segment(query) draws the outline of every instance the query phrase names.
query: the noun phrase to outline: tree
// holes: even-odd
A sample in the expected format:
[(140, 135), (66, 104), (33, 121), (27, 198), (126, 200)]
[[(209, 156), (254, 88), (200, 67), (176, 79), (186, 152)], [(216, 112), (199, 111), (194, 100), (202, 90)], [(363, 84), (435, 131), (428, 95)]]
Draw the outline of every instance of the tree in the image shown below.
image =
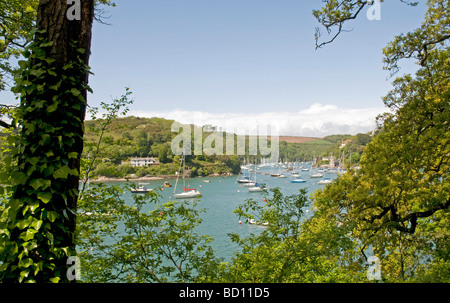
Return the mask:
[(12, 80), (14, 67), (11, 64), (10, 60), (19, 58), (23, 49), (32, 41), (32, 31), (34, 26), (36, 15), (36, 9), (38, 4), (38, 0), (11, 0), (7, 1), (3, 0), (0, 3), (0, 86), (0, 90), (4, 89), (7, 82)]
[(167, 145), (168, 144), (162, 144), (159, 150), (158, 156), (159, 162), (164, 164), (169, 162), (168, 154), (169, 148)]
[[(448, 281), (450, 264), (448, 238), (450, 231), (448, 227), (450, 200), (449, 176), (450, 130), (448, 123), (450, 116), (450, 90), (449, 81), (450, 67), (448, 43), (450, 36), (449, 0), (430, 0), (423, 24), (416, 30), (398, 36), (383, 50), (385, 67), (392, 75), (399, 72), (399, 60), (413, 58), (417, 60), (418, 70), (415, 75), (406, 74), (393, 81), (393, 88), (384, 99), (385, 104), (392, 112), (378, 117), (379, 131), (373, 140), (367, 146), (360, 160), (361, 171), (347, 173), (315, 196), (315, 205), (320, 209), (336, 208), (336, 219), (351, 230), (352, 236), (359, 239), (361, 254), (373, 253), (380, 257), (384, 274), (383, 279), (390, 281)], [(340, 32), (343, 22), (357, 16), (363, 1), (350, 2), (346, 5), (338, 5), (339, 1), (327, 1), (327, 6), (315, 13), (326, 26), (338, 26)]]
[[(322, 42), (320, 40), (322, 37), (322, 33), (317, 26), (315, 34), (316, 45), (316, 49), (320, 48), (331, 43), (343, 32), (349, 32), (344, 27), (346, 22), (357, 19), (360, 14), (362, 13), (364, 8), (374, 5), (375, 1), (355, 0), (324, 0), (325, 4), (321, 9), (313, 10), (313, 15), (326, 30), (328, 35), (332, 35), (330, 39)], [(419, 3), (407, 0), (399, 0), (402, 2), (411, 6), (415, 6)], [(375, 0), (381, 2), (384, 0)]]
[[(160, 196), (158, 192), (154, 191), (144, 195), (134, 195), (132, 205), (127, 205), (123, 198), (123, 192), (131, 190), (130, 186), (113, 186), (102, 184), (95, 184), (86, 193), (80, 201), (80, 219), (78, 240), (79, 254), (83, 261), (83, 280), (87, 282), (127, 282), (131, 283), (174, 282), (194, 282), (200, 279), (205, 279), (214, 274), (214, 268), (219, 266), (220, 260), (214, 257), (214, 252), (210, 245), (211, 237), (198, 235), (194, 230), (201, 222), (200, 214), (205, 211), (197, 209), (197, 202), (187, 203), (174, 201), (170, 201), (164, 204), (159, 204)], [(123, 227), (125, 232), (119, 232)]]
[(355, 243), (348, 235), (348, 229), (339, 227), (335, 220), (331, 220), (335, 214), (334, 210), (321, 211), (321, 216), (313, 217), (307, 220), (305, 211), (309, 204), (306, 190), (302, 189), (296, 194), (284, 197), (279, 188), (271, 189), (272, 196), (265, 195), (265, 204), (250, 198), (235, 211), (244, 222), (253, 222), (261, 225), (262, 231), (243, 239), (237, 234), (230, 234), (231, 239), (240, 246), (230, 264), (218, 266), (218, 275), (207, 282), (244, 283), (275, 283), (336, 282), (352, 282), (361, 281), (364, 271), (363, 262), (355, 257)]
[[(23, 49), (31, 42), (33, 36), (32, 32), (35, 24), (36, 14), (36, 9), (38, 4), (38, 0), (12, 0), (6, 1), (4, 0), (0, 2), (0, 92), (13, 85), (13, 76), (16, 68), (12, 62), (18, 59), (22, 53)], [(0, 104), (0, 116), (5, 115), (13, 121), (8, 123), (0, 119), (0, 126), (6, 128), (15, 128), (14, 115), (13, 111), (17, 108), (13, 105)]]
[(69, 20), (66, 12), (72, 7), (64, 0), (53, 1), (41, 0), (37, 9), (36, 32), (32, 43), (24, 55), (27, 60), (19, 63), (22, 69), (21, 74), (14, 92), (20, 94), (21, 100), (19, 111), (20, 132), (17, 144), (18, 148), (13, 156), (17, 161), (17, 165), (11, 174), (12, 196), (7, 206), (9, 219), (6, 224), (8, 232), (1, 259), (0, 277), (3, 281), (20, 282), (30, 281), (43, 282), (67, 281), (67, 257), (75, 255), (74, 234), (75, 230), (81, 153), (83, 149), (84, 122), (88, 87), (89, 63), (92, 24), (94, 16), (94, 0), (82, 1), (80, 6), (75, 2), (73, 9), (80, 11), (80, 20)]

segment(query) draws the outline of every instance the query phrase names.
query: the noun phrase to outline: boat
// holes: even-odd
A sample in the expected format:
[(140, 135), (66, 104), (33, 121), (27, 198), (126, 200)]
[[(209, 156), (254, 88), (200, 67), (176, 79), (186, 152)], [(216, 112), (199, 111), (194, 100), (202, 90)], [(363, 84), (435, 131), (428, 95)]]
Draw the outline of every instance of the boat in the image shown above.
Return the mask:
[[(256, 178), (257, 180), (257, 175), (256, 170), (254, 176), (254, 181), (250, 182), (254, 185), (250, 187), (248, 185), (248, 191), (251, 192), (259, 192), (266, 191), (266, 187), (265, 189), (261, 184), (258, 184)], [(255, 165), (256, 167), (256, 162)]]
[(181, 165), (183, 168), (183, 177), (182, 175), (183, 181), (184, 191), (181, 193), (176, 194), (176, 190), (178, 181), (179, 173), (177, 173), (177, 177), (176, 182), (174, 188), (174, 197), (178, 199), (183, 199), (196, 198), (201, 196), (201, 192), (197, 190), (194, 188), (186, 188), (185, 181), (185, 157), (183, 153), (182, 159), (180, 165), (180, 172), (181, 170)]
[(184, 191), (184, 192), (177, 194), (174, 195), (174, 197), (180, 199), (184, 199), (200, 197), (201, 195), (201, 193), (194, 188), (186, 188), (185, 186)]
[(314, 173), (316, 174), (312, 174), (311, 173), (310, 178), (323, 178), (324, 175), (321, 173)]
[(167, 187), (172, 187), (172, 186), (167, 180), (165, 183), (164, 181), (164, 186)]
[(317, 183), (323, 185), (326, 184), (330, 184), (334, 181), (330, 178), (324, 178)]
[(299, 178), (291, 180), (291, 183), (306, 183), (306, 180)]
[(257, 184), (256, 183), (254, 187), (249, 187), (248, 190), (250, 192), (262, 192), (268, 190), (264, 187), (262, 187), (262, 185)]
[(249, 177), (245, 176), (240, 179), (236, 181), (239, 183), (248, 183), (252, 182)]
[(275, 173), (270, 175), (272, 177), (278, 177), (282, 175), (279, 173)]
[(206, 183), (210, 183), (212, 181), (208, 180), (203, 180), (202, 182)]
[(136, 188), (131, 190), (131, 193), (147, 193), (153, 191), (153, 189), (148, 189), (144, 186), (140, 186)]
[(270, 224), (267, 222), (262, 222), (262, 223), (254, 219), (250, 219), (248, 220), (249, 224), (258, 225), (267, 226)]

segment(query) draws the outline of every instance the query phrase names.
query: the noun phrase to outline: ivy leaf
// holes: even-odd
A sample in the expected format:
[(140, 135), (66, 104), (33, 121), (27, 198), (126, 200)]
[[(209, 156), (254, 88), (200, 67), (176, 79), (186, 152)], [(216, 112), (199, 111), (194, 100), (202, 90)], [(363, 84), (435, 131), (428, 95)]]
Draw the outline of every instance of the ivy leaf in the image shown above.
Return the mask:
[(26, 242), (27, 242), (34, 238), (34, 236), (37, 232), (36, 230), (32, 229), (28, 229), (28, 230), (22, 233), (20, 233), (22, 234), (18, 237), (24, 240)]
[(20, 266), (18, 267), (27, 268), (33, 264), (33, 260), (30, 258), (27, 258), (20, 260), (18, 264)]
[(51, 200), (52, 196), (52, 194), (47, 192), (40, 192), (39, 194), (38, 192), (37, 198), (43, 202), (43, 203), (47, 203)]
[(40, 45), (40, 47), (48, 47), (53, 45), (54, 43), (54, 41), (51, 41), (47, 42), (42, 42)]
[(29, 223), (29, 221), (24, 219), (23, 220), (19, 220), (16, 224), (16, 228), (17, 227), (21, 230), (26, 229), (24, 228), (28, 227)]
[(36, 76), (37, 78), (41, 76), (45, 71), (42, 69), (34, 69), (30, 71), (30, 74)]
[(32, 227), (37, 231), (39, 230), (43, 223), (43, 221), (41, 220), (36, 220), (31, 224), (31, 228)]
[(57, 109), (58, 105), (59, 104), (55, 103), (53, 104), (49, 106), (48, 105), (47, 111), (48, 113), (52, 113), (53, 112)]
[(75, 97), (78, 97), (81, 93), (78, 89), (74, 88), (73, 89), (72, 87), (71, 92)]
[(71, 170), (68, 166), (62, 166), (53, 173), (53, 177), (56, 179), (67, 179), (68, 174), (72, 171)]
[(72, 152), (68, 154), (69, 159), (77, 159), (78, 157), (78, 153), (76, 152)]
[(16, 185), (23, 184), (27, 178), (28, 177), (25, 173), (21, 172), (13, 172), (11, 176), (12, 181), (12, 185)]
[(47, 219), (51, 222), (53, 223), (57, 218), (58, 217), (58, 213), (54, 211), (48, 211), (47, 214)]
[(45, 180), (41, 179), (33, 179), (32, 181), (31, 179), (30, 186), (32, 186), (34, 190), (38, 190), (39, 188), (44, 186), (45, 184)]

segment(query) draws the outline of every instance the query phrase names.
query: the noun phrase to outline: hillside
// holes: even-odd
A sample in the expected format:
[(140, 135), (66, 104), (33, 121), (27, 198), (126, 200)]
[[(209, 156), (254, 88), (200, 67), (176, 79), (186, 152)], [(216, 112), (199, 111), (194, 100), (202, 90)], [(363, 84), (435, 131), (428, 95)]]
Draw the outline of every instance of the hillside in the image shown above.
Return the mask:
[[(96, 176), (122, 177), (134, 174), (139, 177), (144, 176), (173, 175), (179, 169), (180, 157), (173, 154), (171, 148), (172, 141), (178, 134), (171, 131), (173, 120), (158, 118), (125, 117), (112, 120), (104, 132), (101, 131), (104, 121), (100, 120), (94, 120), (86, 121), (85, 146), (84, 158), (87, 158), (95, 152), (100, 137), (102, 134), (102, 142), (99, 147), (99, 155), (94, 172)], [(363, 149), (361, 142), (366, 143), (368, 135), (359, 134), (358, 136), (344, 135), (335, 135), (322, 138), (318, 138), (287, 136), (280, 136), (279, 153), (281, 161), (311, 161), (314, 155), (318, 157), (327, 155), (332, 152), (337, 156), (340, 151), (339, 146), (343, 141), (355, 137), (346, 149), (352, 148), (354, 152), (360, 153)], [(200, 155), (186, 156), (187, 165), (192, 176), (206, 176), (212, 174), (237, 174), (240, 170), (240, 164), (245, 161), (260, 161), (262, 155), (252, 156), (248, 154), (248, 142), (247, 144), (246, 155), (239, 156), (235, 155)], [(153, 157), (161, 164), (148, 167), (133, 167), (129, 164), (121, 164), (135, 157)], [(204, 133), (203, 140), (207, 137), (210, 133)], [(360, 159), (355, 153), (355, 159)], [(190, 126), (192, 131), (194, 126)]]
[[(279, 140), (280, 142), (295, 143), (305, 143), (313, 141), (320, 140), (321, 138), (308, 137), (292, 136), (279, 136)], [(270, 141), (270, 138), (269, 139)]]

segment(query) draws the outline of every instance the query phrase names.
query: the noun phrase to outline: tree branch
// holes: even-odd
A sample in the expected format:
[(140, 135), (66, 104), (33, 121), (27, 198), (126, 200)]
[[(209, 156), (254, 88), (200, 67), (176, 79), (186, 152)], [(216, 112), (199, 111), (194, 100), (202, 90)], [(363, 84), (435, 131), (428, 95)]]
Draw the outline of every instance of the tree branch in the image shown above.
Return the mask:
[(332, 39), (318, 44), (318, 40), (321, 35), (319, 28), (316, 28), (315, 41), (316, 39), (316, 50), (327, 44), (329, 44), (333, 42), (341, 33), (342, 32), (348, 32), (345, 30), (343, 30), (343, 24), (347, 21), (356, 19), (362, 10), (367, 4), (367, 2), (365, 1), (357, 1), (352, 5), (359, 5), (359, 7), (354, 14), (351, 15), (337, 20), (327, 20), (323, 19), (321, 22), (324, 27), (326, 28), (328, 33), (331, 33), (331, 27), (338, 26), (338, 32), (334, 35)]

